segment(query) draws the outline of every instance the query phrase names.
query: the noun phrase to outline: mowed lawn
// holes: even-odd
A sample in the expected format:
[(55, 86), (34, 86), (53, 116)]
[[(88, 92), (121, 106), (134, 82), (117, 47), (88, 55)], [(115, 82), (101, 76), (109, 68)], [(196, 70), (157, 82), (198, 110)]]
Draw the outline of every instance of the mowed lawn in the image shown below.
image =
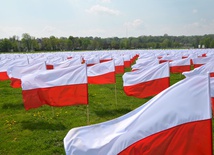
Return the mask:
[[(67, 133), (71, 128), (93, 124), (102, 122), (116, 118), (127, 113), (140, 106), (152, 98), (140, 99), (126, 96), (123, 90), (122, 74), (116, 76), (117, 84), (101, 85), (88, 85), (89, 101), (89, 106), (84, 105), (65, 107), (55, 107), (45, 106), (27, 111), (24, 108), (22, 98), (22, 93), (21, 89), (15, 89), (10, 87), (10, 81), (0, 82), (0, 155), (23, 155), (25, 154), (36, 155), (40, 154), (45, 155), (52, 155), (65, 154), (64, 150), (63, 139)], [(181, 74), (171, 74), (170, 81), (172, 85), (184, 78)]]

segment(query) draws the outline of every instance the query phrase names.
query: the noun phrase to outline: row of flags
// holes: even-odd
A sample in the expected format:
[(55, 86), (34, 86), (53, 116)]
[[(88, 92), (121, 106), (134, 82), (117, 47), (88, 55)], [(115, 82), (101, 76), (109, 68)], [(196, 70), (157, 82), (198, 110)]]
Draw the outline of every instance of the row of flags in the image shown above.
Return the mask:
[[(157, 95), (149, 101), (133, 111), (125, 115), (110, 121), (88, 126), (71, 129), (64, 138), (64, 147), (67, 154), (89, 155), (102, 154), (116, 155), (117, 154), (157, 154), (155, 153), (164, 154), (212, 154), (212, 127), (211, 120), (212, 116), (211, 109), (211, 103), (213, 91), (212, 86), (214, 83), (212, 79), (212, 74), (208, 75), (213, 69), (211, 52), (195, 57), (190, 54), (182, 58), (168, 55), (165, 56), (137, 53), (121, 58), (128, 60), (127, 66), (131, 66), (134, 59), (138, 57), (136, 64), (132, 66), (132, 71), (124, 73), (123, 78), (123, 82), (124, 90), (127, 95), (142, 98)], [(115, 82), (115, 61), (109, 60), (97, 63), (86, 63), (82, 64), (82, 59), (67, 56), (66, 63), (62, 63), (63, 59), (54, 57), (48, 61), (38, 63), (29, 59), (27, 64), (17, 60), (27, 60), (23, 57), (13, 61), (17, 65), (12, 65), (1, 57), (0, 69), (5, 68), (8, 77), (13, 81), (21, 85), (24, 104), (26, 109), (36, 108), (45, 104), (53, 106), (63, 106), (81, 104), (88, 104), (88, 83), (102, 84), (102, 75), (111, 82)], [(181, 73), (187, 77), (185, 79), (169, 87), (169, 78), (170, 72), (176, 72)], [(79, 64), (68, 65), (67, 62), (72, 59), (79, 60)], [(27, 65), (27, 69), (22, 68), (17, 64)], [(35, 65), (41, 66), (39, 70), (33, 69)], [(190, 67), (195, 64), (195, 69), (190, 72)], [(85, 62), (89, 62), (90, 56), (84, 59)], [(48, 64), (51, 70), (46, 70)], [(34, 65), (29, 65), (30, 60), (34, 64)], [(1, 65), (6, 63), (11, 65)], [(105, 65), (101, 67), (97, 66)]]

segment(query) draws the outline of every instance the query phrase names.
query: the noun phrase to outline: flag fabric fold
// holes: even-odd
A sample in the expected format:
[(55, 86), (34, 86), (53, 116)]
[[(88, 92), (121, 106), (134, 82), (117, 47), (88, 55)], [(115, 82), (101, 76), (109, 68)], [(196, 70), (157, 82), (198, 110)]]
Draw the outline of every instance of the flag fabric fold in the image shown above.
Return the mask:
[(112, 61), (109, 61), (101, 63), (96, 64), (92, 66), (87, 67), (87, 71), (88, 81), (89, 84), (112, 84), (116, 82), (115, 73), (115, 67), (113, 59)]
[(125, 93), (129, 96), (133, 96), (139, 98), (145, 98), (151, 96), (153, 96), (159, 93), (165, 89), (169, 87), (170, 83), (169, 72), (169, 66), (168, 62), (166, 62), (153, 66), (149, 66), (133, 72), (128, 72), (123, 75), (123, 88)]
[(105, 122), (93, 125), (71, 129), (64, 138), (64, 147), (67, 155), (125, 155), (138, 154), (149, 155), (153, 154), (176, 155), (187, 154), (202, 155), (200, 154), (212, 155), (212, 133), (210, 96), (208, 76), (196, 76), (192, 78), (187, 78), (173, 85), (159, 94), (143, 105), (136, 109), (118, 118)]
[(84, 64), (82, 65), (78, 65), (60, 69), (56, 70), (49, 70), (40, 72), (35, 74), (31, 74), (24, 76), (21, 78), (22, 86), (22, 93), (24, 105), (26, 110), (28, 110), (32, 108), (37, 108), (41, 106), (46, 104), (52, 106), (66, 106), (82, 104), (88, 104), (88, 88), (87, 84), (86, 65)]

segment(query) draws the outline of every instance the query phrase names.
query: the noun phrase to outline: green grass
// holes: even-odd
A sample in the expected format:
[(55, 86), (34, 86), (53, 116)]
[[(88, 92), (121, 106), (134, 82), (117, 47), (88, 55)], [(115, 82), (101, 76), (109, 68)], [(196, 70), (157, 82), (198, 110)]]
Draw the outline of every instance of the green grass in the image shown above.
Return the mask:
[[(21, 89), (15, 89), (10, 87), (10, 81), (4, 81), (0, 83), (0, 154), (5, 155), (22, 155), (26, 154), (35, 155), (41, 154), (46, 155), (52, 155), (65, 154), (64, 150), (63, 139), (69, 130), (75, 127), (87, 125), (87, 106), (83, 105), (66, 107), (55, 107), (45, 106), (27, 111), (24, 108), (22, 98)], [(89, 104), (88, 108), (89, 114), (89, 120), (90, 124), (98, 123), (113, 119), (127, 113), (140, 106), (152, 98), (140, 99), (126, 96), (123, 90), (122, 81), (122, 74), (116, 76), (117, 83), (108, 85), (89, 85)], [(171, 77), (170, 83), (173, 84), (185, 78), (179, 74), (172, 74)], [(117, 100), (115, 97), (115, 87), (116, 88)]]

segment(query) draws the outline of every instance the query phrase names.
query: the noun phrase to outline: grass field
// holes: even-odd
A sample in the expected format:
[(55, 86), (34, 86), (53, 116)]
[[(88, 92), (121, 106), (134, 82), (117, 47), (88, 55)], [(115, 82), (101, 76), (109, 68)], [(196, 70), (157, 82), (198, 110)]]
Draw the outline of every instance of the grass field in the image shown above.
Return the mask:
[[(87, 125), (87, 106), (83, 105), (79, 106), (61, 107), (55, 107), (45, 106), (27, 111), (24, 108), (22, 98), (21, 89), (15, 89), (10, 87), (10, 81), (0, 82), (0, 155), (23, 155), (25, 154), (36, 155), (40, 154), (45, 155), (52, 155), (65, 154), (64, 150), (63, 139), (70, 129), (75, 127)], [(117, 75), (116, 77), (117, 83), (109, 85), (89, 85), (89, 104), (88, 108), (89, 114), (89, 120), (90, 124), (100, 123), (120, 116), (125, 114), (147, 102), (151, 98), (141, 99), (126, 96), (123, 91), (122, 80), (122, 75)], [(172, 85), (185, 77), (178, 74), (171, 74), (170, 81)], [(116, 97), (115, 97), (115, 87), (116, 89)]]

